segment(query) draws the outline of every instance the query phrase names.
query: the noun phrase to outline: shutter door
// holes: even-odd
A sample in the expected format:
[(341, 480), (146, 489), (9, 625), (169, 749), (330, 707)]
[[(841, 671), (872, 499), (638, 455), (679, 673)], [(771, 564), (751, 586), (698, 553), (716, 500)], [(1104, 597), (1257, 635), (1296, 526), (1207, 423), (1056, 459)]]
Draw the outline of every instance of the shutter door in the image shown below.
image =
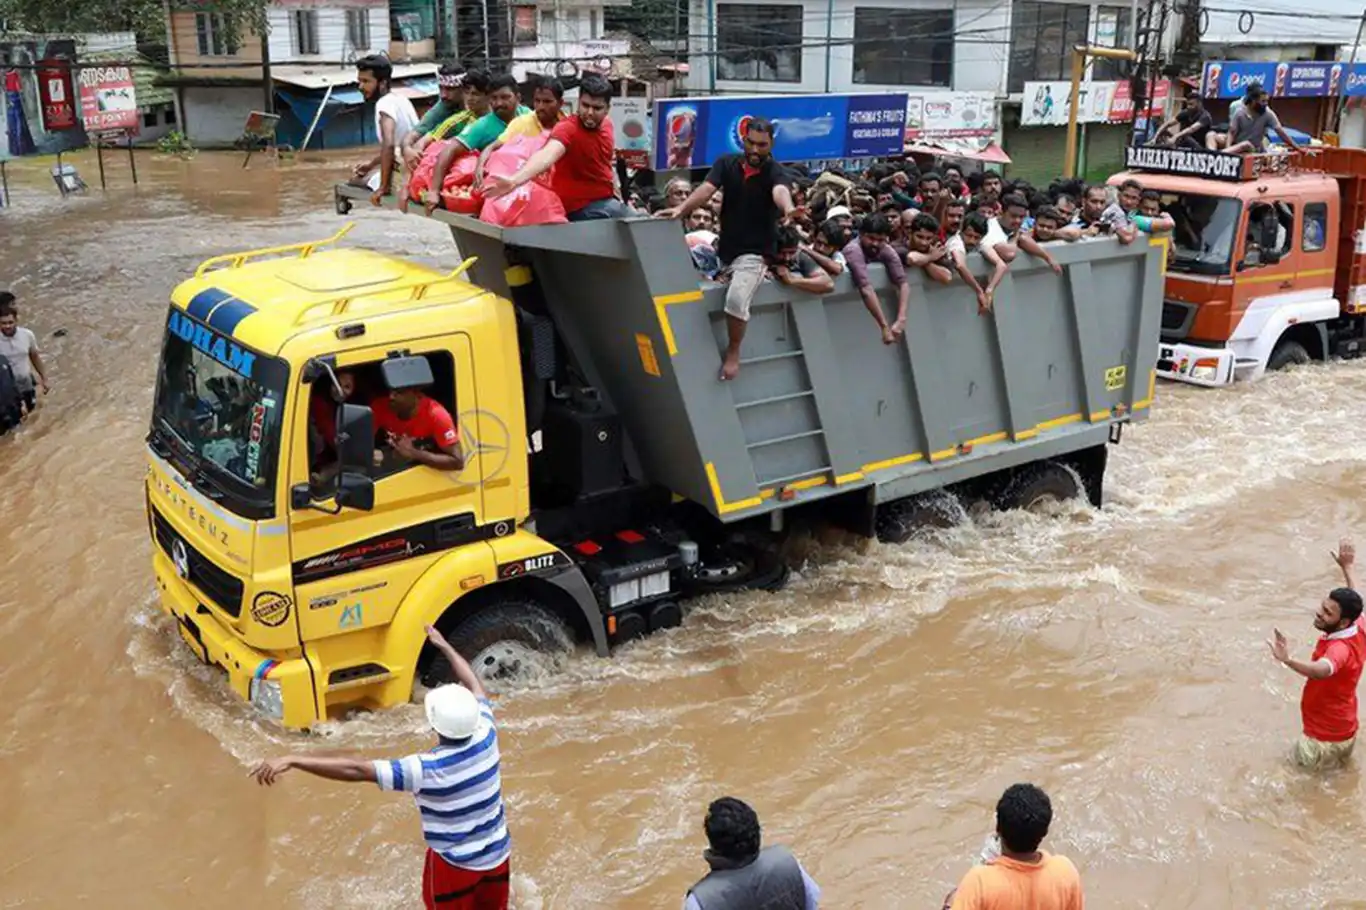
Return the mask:
[(1036, 187), (1045, 188), (1062, 173), (1066, 144), (1066, 129), (1054, 127), (1016, 127), (1007, 127), (1004, 134), (1004, 147), (1012, 162), (1007, 168), (1007, 176), (1012, 179), (1026, 179)]
[(1085, 167), (1086, 172), (1083, 176), (1090, 183), (1102, 183), (1111, 175), (1124, 169), (1125, 151), (1131, 132), (1131, 126), (1127, 124), (1087, 124)]

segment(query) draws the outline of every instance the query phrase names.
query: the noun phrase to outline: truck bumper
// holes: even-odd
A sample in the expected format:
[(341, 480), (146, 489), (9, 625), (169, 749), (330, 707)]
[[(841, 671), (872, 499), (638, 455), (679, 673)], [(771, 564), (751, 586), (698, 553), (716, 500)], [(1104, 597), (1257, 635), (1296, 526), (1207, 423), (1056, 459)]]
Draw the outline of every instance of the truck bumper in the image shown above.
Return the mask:
[(1236, 359), (1234, 350), (1227, 348), (1216, 348), (1180, 343), (1163, 343), (1159, 343), (1156, 371), (1159, 377), (1205, 387), (1221, 387), (1233, 384)]
[(155, 549), (153, 559), (158, 588), (158, 606), (176, 620), (182, 638), (193, 653), (205, 664), (219, 668), (226, 674), (229, 688), (267, 717), (295, 729), (307, 728), (318, 720), (312, 672), (307, 660), (300, 656), (278, 658), (252, 648), (241, 641), (234, 632), (225, 626), (211, 609), (201, 603), (180, 578), (171, 562), (160, 549)]

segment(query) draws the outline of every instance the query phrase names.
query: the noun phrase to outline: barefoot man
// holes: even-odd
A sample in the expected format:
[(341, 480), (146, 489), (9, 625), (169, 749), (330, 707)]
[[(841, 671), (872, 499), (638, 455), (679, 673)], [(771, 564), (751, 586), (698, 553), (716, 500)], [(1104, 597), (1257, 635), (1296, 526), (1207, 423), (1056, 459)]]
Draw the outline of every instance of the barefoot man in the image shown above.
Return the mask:
[(373, 782), (383, 790), (414, 793), (427, 847), (423, 878), (423, 897), (426, 910), (506, 910), (508, 900), (510, 843), (502, 802), (499, 749), (492, 707), (476, 674), (437, 629), (427, 626), (428, 641), (447, 662), (458, 682), (430, 690), (425, 697), (426, 715), (439, 740), (431, 750), (394, 760), (366, 761), (352, 758), (291, 755), (261, 763), (251, 773), (261, 785), (271, 786), (285, 772), (296, 769), (337, 782)]
[(1308, 662), (1291, 658), (1286, 636), (1277, 628), (1268, 644), (1273, 655), (1278, 661), (1306, 678), (1301, 703), (1303, 734), (1296, 745), (1294, 759), (1302, 767), (1313, 770), (1333, 767), (1345, 763), (1352, 753), (1358, 728), (1357, 688), (1366, 655), (1366, 635), (1359, 621), (1363, 607), (1362, 599), (1355, 589), (1353, 542), (1344, 538), (1333, 557), (1342, 570), (1348, 586), (1331, 590), (1315, 612), (1314, 626), (1322, 633)]

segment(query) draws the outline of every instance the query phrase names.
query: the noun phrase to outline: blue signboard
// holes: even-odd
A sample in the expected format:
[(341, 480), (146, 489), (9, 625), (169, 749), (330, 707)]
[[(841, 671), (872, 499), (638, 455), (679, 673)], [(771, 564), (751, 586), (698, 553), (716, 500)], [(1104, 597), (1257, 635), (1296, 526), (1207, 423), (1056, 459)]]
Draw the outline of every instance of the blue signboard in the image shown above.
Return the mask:
[(870, 94), (862, 95), (803, 95), (666, 99), (655, 102), (654, 115), (656, 170), (707, 167), (721, 156), (742, 151), (743, 130), (751, 118), (764, 117), (775, 124), (774, 157), (781, 161), (802, 161), (847, 158), (882, 157), (902, 153), (904, 145), (907, 98), (906, 94)]
[(1366, 96), (1366, 63), (1351, 64), (1339, 62), (1287, 62), (1279, 63), (1228, 61), (1212, 61), (1205, 64), (1202, 93), (1205, 98), (1241, 98), (1252, 84), (1259, 84), (1273, 97), (1334, 97), (1344, 94), (1350, 96)]

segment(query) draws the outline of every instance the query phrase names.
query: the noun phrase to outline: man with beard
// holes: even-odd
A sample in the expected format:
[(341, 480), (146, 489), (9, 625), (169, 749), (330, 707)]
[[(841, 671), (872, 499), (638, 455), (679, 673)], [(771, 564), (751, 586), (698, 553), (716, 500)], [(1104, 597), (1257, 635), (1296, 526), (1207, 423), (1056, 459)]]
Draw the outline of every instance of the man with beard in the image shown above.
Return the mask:
[(431, 133), (446, 120), (465, 110), (465, 68), (457, 63), (449, 62), (442, 65), (438, 74), (438, 99), (405, 138), (403, 145), (404, 161), (409, 170), (416, 167), (421, 155), (416, 150), (416, 143), (423, 137)]
[(358, 85), (366, 100), (374, 105), (375, 130), (380, 142), (380, 152), (371, 159), (356, 166), (353, 175), (356, 180), (364, 180), (367, 187), (372, 190), (371, 203), (376, 206), (381, 206), (383, 196), (389, 193), (397, 163), (401, 161), (404, 142), (408, 134), (419, 121), (416, 112), (409, 98), (390, 92), (392, 69), (389, 59), (381, 55), (369, 55), (357, 62)]
[(536, 138), (550, 132), (565, 116), (562, 109), (564, 89), (559, 80), (537, 75), (533, 75), (528, 81), (533, 103), (531, 112), (514, 118), (497, 140), (480, 152), (475, 174), (475, 186), (481, 186), (484, 178), (484, 168), (494, 152), (518, 138)]
[(545, 147), (533, 154), (519, 170), (509, 178), (493, 178), (485, 194), (488, 199), (502, 196), (551, 169), (551, 187), (561, 199), (570, 222), (627, 217), (634, 212), (617, 197), (614, 130), (609, 115), (612, 90), (607, 80), (597, 74), (588, 74), (581, 80), (576, 113), (557, 124), (551, 131)]
[(480, 152), (499, 139), (515, 118), (532, 111), (521, 104), (516, 80), (510, 75), (505, 74), (493, 78), (489, 85), (490, 112), (467, 126), (453, 139), (446, 142), (435, 164), (429, 188), (425, 194), (424, 203), (428, 215), (440, 205), (440, 193), (449, 169), (457, 158), (469, 152)]
[(1366, 656), (1366, 634), (1359, 623), (1364, 603), (1355, 589), (1353, 542), (1344, 538), (1333, 558), (1341, 568), (1348, 586), (1334, 589), (1321, 601), (1313, 620), (1314, 626), (1321, 634), (1308, 662), (1292, 658), (1285, 635), (1277, 628), (1268, 645), (1275, 659), (1306, 679), (1301, 700), (1302, 734), (1294, 750), (1294, 761), (1310, 771), (1343, 765), (1352, 753), (1358, 728), (1358, 708), (1357, 689)]
[(795, 211), (790, 189), (791, 177), (773, 157), (774, 125), (764, 118), (754, 117), (747, 122), (743, 153), (717, 157), (705, 181), (693, 191), (681, 206), (660, 211), (659, 216), (680, 220), (721, 192), (725, 197), (720, 213), (720, 238), (718, 254), (730, 275), (725, 307), (728, 341), (719, 376), (720, 381), (733, 380), (740, 370), (740, 351), (750, 314), (750, 307), (767, 271), (766, 258), (775, 253), (776, 231), (780, 221), (786, 221)]

